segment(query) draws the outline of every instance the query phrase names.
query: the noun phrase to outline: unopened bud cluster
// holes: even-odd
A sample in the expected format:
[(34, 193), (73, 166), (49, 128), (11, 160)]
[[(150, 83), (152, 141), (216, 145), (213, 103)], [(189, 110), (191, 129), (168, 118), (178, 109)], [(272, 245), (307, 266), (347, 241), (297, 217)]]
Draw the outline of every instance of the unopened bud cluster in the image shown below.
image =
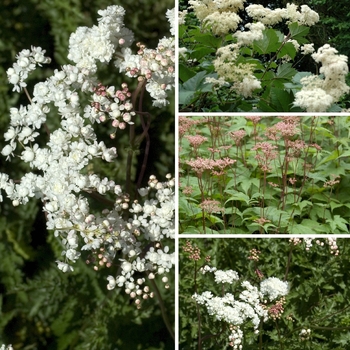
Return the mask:
[(190, 241), (187, 241), (185, 245), (182, 247), (183, 251), (189, 253), (188, 259), (189, 258), (190, 260), (194, 260), (196, 261), (200, 260), (201, 256), (201, 250), (197, 247), (192, 245)]
[(248, 258), (250, 260), (259, 261), (259, 256), (261, 253), (260, 251), (254, 248), (251, 251), (250, 249), (250, 254)]

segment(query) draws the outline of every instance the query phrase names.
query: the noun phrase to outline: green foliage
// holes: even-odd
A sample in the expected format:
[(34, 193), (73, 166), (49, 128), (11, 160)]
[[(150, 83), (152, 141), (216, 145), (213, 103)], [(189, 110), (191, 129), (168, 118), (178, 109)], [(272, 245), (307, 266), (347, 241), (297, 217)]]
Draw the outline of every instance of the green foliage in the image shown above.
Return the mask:
[[(350, 117), (305, 116), (288, 118), (296, 118), (295, 130), (291, 134), (282, 136), (282, 129), (289, 124), (281, 121), (284, 117), (263, 117), (257, 124), (244, 117), (180, 117), (180, 168), (181, 184), (179, 194), (179, 211), (180, 233), (287, 233), (296, 234), (329, 233), (350, 233), (349, 198), (349, 133)], [(215, 162), (229, 159), (233, 164), (220, 167), (216, 165), (197, 169), (190, 161), (202, 159)], [(274, 157), (268, 158), (261, 148), (253, 149), (260, 142), (266, 142), (273, 147)], [(208, 138), (200, 144), (191, 143), (191, 138), (196, 136)], [(217, 209), (213, 210), (205, 204), (205, 200), (215, 201)], [(244, 133), (240, 139), (234, 138), (240, 133)]]
[[(199, 294), (209, 290), (215, 295), (219, 296), (226, 292), (231, 293), (238, 299), (241, 281), (247, 280), (256, 287), (260, 282), (256, 270), (264, 275), (263, 279), (270, 277), (276, 277), (289, 283), (290, 290), (285, 299), (283, 315), (275, 321), (271, 319), (261, 324), (258, 335), (254, 334), (248, 323), (240, 326), (244, 332), (243, 349), (266, 349), (273, 350), (286, 349), (290, 350), (313, 349), (332, 350), (346, 348), (350, 330), (349, 321), (349, 291), (345, 282), (349, 265), (349, 246), (346, 239), (338, 239), (337, 244), (340, 251), (338, 256), (332, 255), (326, 242), (324, 246), (320, 246), (314, 242), (310, 250), (306, 251), (305, 243), (294, 244), (286, 239), (189, 239), (192, 245), (199, 247), (201, 259), (197, 261), (189, 259), (189, 254), (183, 251), (186, 240), (180, 239), (179, 259), (180, 263), (179, 301), (180, 349), (230, 349), (228, 342), (229, 331), (228, 326), (210, 316), (202, 305), (197, 305), (191, 297), (195, 292)], [(198, 271), (204, 265), (214, 266), (218, 269), (225, 270), (231, 269), (238, 272), (240, 280), (231, 284), (217, 285), (211, 276), (204, 275)], [(311, 329), (310, 338), (303, 341), (299, 335), (302, 329)], [(252, 248), (259, 250), (259, 261), (249, 260)], [(205, 256), (210, 256), (210, 263), (204, 260)]]

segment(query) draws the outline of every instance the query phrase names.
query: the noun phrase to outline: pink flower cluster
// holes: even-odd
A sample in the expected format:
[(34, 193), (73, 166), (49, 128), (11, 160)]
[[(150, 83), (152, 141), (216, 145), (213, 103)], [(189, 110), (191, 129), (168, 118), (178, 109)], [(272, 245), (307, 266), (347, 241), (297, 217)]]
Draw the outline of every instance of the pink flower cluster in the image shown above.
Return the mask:
[[(197, 174), (201, 174), (205, 171), (207, 170), (211, 170), (213, 175), (219, 175), (223, 173), (223, 170), (236, 162), (237, 161), (229, 158), (220, 159), (216, 160), (199, 157), (193, 160), (187, 161), (186, 160), (186, 164), (187, 164), (192, 167), (192, 168)], [(214, 169), (218, 168), (221, 172), (218, 172)]]
[(205, 212), (212, 213), (223, 212), (224, 210), (225, 209), (220, 206), (220, 202), (215, 200), (206, 199), (199, 205)]
[[(296, 124), (294, 120), (293, 120), (288, 119), (281, 122), (279, 122), (266, 130), (266, 136), (270, 139), (275, 141), (281, 139), (279, 138), (283, 138), (285, 139), (290, 138), (300, 133), (300, 131), (296, 126)], [(290, 117), (284, 117), (287, 118), (292, 118)]]
[[(261, 169), (265, 172), (271, 170), (270, 165), (270, 164), (272, 160), (277, 158), (278, 153), (274, 150), (277, 149), (277, 146), (273, 145), (268, 142), (258, 142), (252, 149), (252, 150), (257, 151), (257, 155), (255, 157), (257, 160)], [(261, 150), (262, 154), (259, 153)]]
[(190, 143), (191, 146), (195, 148), (197, 148), (203, 143), (208, 140), (208, 138), (200, 135), (186, 135), (185, 137), (187, 138)]
[(179, 116), (179, 138), (181, 139), (188, 131), (192, 126), (197, 124), (197, 120), (195, 120), (189, 117), (183, 116)]

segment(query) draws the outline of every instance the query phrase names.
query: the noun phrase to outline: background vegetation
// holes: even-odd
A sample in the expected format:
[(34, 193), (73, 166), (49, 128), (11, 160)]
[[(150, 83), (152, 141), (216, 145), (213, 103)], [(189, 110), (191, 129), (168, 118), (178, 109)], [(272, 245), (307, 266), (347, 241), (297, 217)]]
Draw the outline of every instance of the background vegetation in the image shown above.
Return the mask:
[[(107, 269), (96, 272), (84, 262), (87, 257), (83, 255), (72, 274), (67, 275), (58, 270), (54, 261), (60, 256), (61, 248), (51, 232), (47, 232), (41, 204), (33, 201), (24, 206), (14, 208), (6, 198), (0, 205), (0, 343), (11, 344), (16, 349), (173, 349), (174, 345), (162, 321), (157, 300), (145, 302), (142, 309), (138, 310), (126, 296), (124, 292), (116, 289), (108, 293), (106, 277), (111, 273)], [(136, 40), (144, 43), (153, 49), (162, 37), (169, 34), (169, 26), (164, 13), (175, 5), (171, 0), (161, 2), (141, 0), (123, 3), (113, 0), (5, 0), (0, 3), (1, 22), (0, 31), (0, 130), (5, 131), (8, 125), (10, 107), (28, 103), (24, 94), (13, 93), (11, 86), (7, 84), (6, 71), (13, 63), (18, 52), (31, 46), (41, 46), (53, 60), (51, 64), (33, 74), (28, 85), (30, 91), (35, 83), (44, 79), (63, 64), (68, 64), (67, 53), (69, 35), (79, 26), (91, 26), (97, 22), (97, 11), (116, 4), (126, 9), (125, 25), (134, 31)], [(151, 150), (144, 181), (153, 173), (161, 180), (168, 173), (174, 173), (174, 101), (165, 109), (152, 109), (150, 97), (144, 107), (153, 117), (150, 132)], [(120, 156), (114, 167), (107, 168), (96, 165), (94, 169), (123, 185), (125, 178), (124, 164), (128, 140), (127, 134), (118, 133), (113, 145), (117, 147)], [(100, 79), (106, 85), (120, 86), (124, 79), (115, 68), (108, 67), (100, 71)], [(14, 180), (29, 170), (17, 161), (6, 164), (1, 155), (0, 172), (7, 172)], [(161, 290), (170, 319), (174, 320), (174, 286), (171, 282), (171, 290)], [(108, 126), (101, 125), (98, 132), (107, 145), (111, 146)], [(133, 179), (137, 176), (143, 154), (144, 144), (140, 144), (139, 157), (133, 165)], [(55, 126), (55, 115), (50, 115), (49, 124)], [(136, 84), (129, 78), (128, 82), (131, 92)], [(0, 134), (0, 148), (4, 147), (4, 138)]]

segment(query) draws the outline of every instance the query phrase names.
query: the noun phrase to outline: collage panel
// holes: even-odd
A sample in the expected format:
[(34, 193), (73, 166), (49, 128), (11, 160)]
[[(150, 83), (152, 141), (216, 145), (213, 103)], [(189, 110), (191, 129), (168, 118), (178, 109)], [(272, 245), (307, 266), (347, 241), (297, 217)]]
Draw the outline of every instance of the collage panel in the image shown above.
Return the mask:
[(179, 234), (346, 234), (350, 232), (350, 141), (349, 137), (350, 117), (329, 115), (271, 116), (264, 115), (232, 116), (208, 116), (180, 116), (178, 121), (179, 125)]
[(175, 346), (175, 265), (176, 261), (175, 226), (175, 132), (176, 12), (174, 0), (126, 1), (122, 0), (0, 0), (0, 313), (0, 350), (173, 350)]
[(316, 350), (345, 350), (349, 341), (349, 323), (350, 307), (348, 302), (350, 293), (347, 282), (350, 264), (349, 257), (350, 249), (349, 240), (345, 238), (297, 238), (179, 238), (179, 350), (210, 349), (278, 350), (282, 349), (295, 350), (309, 349)]
[(342, 0), (335, 3), (327, 0), (314, 0), (291, 2), (279, 0), (234, 0), (230, 1), (208, 0), (179, 0), (179, 113), (192, 113), (281, 112), (310, 112), (314, 113), (331, 112), (346, 112), (350, 107), (348, 58), (350, 51), (347, 34), (342, 28), (349, 28), (348, 18), (349, 2)]

